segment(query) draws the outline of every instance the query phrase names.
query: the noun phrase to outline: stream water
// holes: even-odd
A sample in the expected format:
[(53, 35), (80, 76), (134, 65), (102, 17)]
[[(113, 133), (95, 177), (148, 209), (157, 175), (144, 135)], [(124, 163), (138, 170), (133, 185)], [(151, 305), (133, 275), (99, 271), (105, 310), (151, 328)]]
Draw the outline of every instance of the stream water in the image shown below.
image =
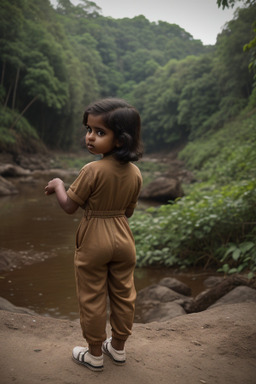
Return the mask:
[[(73, 264), (74, 245), (75, 233), (82, 213), (80, 209), (73, 215), (66, 215), (59, 207), (54, 196), (44, 196), (44, 189), (49, 178), (40, 178), (33, 184), (19, 183), (20, 194), (0, 198), (0, 247), (30, 254), (40, 254), (43, 261), (20, 268), (15, 268), (11, 271), (1, 273), (0, 280), (1, 291), (0, 295), (15, 305), (29, 308), (42, 315), (74, 320), (79, 317), (76, 297)], [(165, 268), (136, 268), (135, 273), (135, 283), (137, 291), (145, 287), (158, 282), (165, 276), (174, 277), (190, 286), (193, 297), (204, 289), (203, 282), (208, 274), (197, 271), (182, 274)], [(141, 308), (136, 308), (138, 314)]]

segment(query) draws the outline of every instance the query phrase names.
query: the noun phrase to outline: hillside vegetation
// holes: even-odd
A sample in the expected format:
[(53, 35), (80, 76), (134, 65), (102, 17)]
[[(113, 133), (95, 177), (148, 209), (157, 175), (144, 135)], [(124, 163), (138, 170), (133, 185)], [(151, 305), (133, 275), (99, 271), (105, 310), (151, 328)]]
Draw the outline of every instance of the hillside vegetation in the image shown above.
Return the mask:
[(225, 273), (236, 273), (247, 272), (251, 278), (256, 272), (256, 131), (256, 112), (249, 117), (241, 116), (232, 122), (225, 124), (221, 130), (205, 138), (196, 140), (188, 144), (180, 154), (180, 158), (184, 160), (189, 168), (194, 172), (197, 182), (187, 187), (186, 196), (161, 207), (148, 209), (146, 213), (137, 211), (130, 222), (136, 241), (138, 266), (160, 265), (183, 268), (195, 266), (215, 268)]
[[(255, 165), (256, 161), (256, 88), (255, 84), (256, 54), (256, 1), (243, 0), (245, 7), (237, 10), (233, 19), (225, 25), (214, 46), (205, 46), (177, 25), (164, 22), (152, 23), (143, 16), (115, 20), (100, 15), (100, 9), (95, 2), (83, 0), (76, 7), (68, 0), (59, 0), (55, 10), (48, 0), (2, 0), (0, 4), (0, 151), (14, 154), (37, 152), (51, 148), (69, 151), (77, 149), (81, 138), (84, 134), (81, 124), (84, 107), (94, 99), (107, 96), (123, 97), (136, 106), (142, 117), (143, 139), (146, 153), (166, 151), (186, 146), (179, 155), (198, 180), (190, 186), (185, 186), (186, 197), (159, 208), (151, 208), (146, 213), (137, 212), (131, 222), (137, 245), (138, 266), (161, 265), (184, 268), (197, 265), (205, 267), (211, 266), (227, 273), (247, 271), (253, 276), (256, 266), (256, 235), (255, 231), (256, 195)], [(216, 5), (226, 6), (234, 4), (235, 0), (217, 0)], [(146, 164), (141, 163), (142, 171)]]
[[(256, 95), (253, 91), (253, 72), (247, 69), (252, 64), (253, 50), (249, 46), (255, 35), (253, 24), (256, 19), (256, 3), (238, 11), (219, 36), (215, 46), (205, 46), (176, 24), (150, 22), (142, 15), (130, 19), (126, 18), (117, 20), (101, 16), (97, 4), (84, 0), (76, 7), (68, 0), (59, 0), (57, 8), (53, 8), (48, 0), (18, 0), (14, 2), (2, 0), (0, 6), (0, 70), (1, 74), (0, 95), (0, 149), (14, 153), (21, 151), (37, 152), (41, 143), (51, 148), (74, 149), (83, 133), (81, 126), (83, 111), (87, 104), (96, 98), (108, 96), (117, 96), (125, 98), (137, 107), (142, 117), (144, 145), (147, 151), (162, 150), (201, 136), (222, 126), (224, 122), (240, 113), (250, 103), (255, 104)], [(247, 43), (248, 50), (242, 50)]]
[[(67, 149), (73, 149), (82, 133), (81, 126), (83, 111), (88, 103), (97, 98), (107, 96), (127, 96), (138, 84), (154, 74), (157, 69), (167, 64), (170, 58), (180, 60), (189, 55), (199, 55), (209, 50), (199, 41), (193, 40), (191, 35), (178, 26), (163, 22), (151, 23), (143, 16), (127, 19), (116, 20), (100, 16), (99, 9), (95, 3), (83, 0), (77, 7), (68, 0), (60, 0), (57, 9), (53, 8), (48, 0), (18, 0), (14, 2), (3, 0), (0, 5), (0, 58), (1, 83), (0, 90), (1, 111), (0, 130), (0, 149), (7, 151), (16, 152), (20, 150), (39, 150), (34, 141), (35, 137), (49, 147)], [(23, 137), (28, 145), (24, 148), (21, 144)]]

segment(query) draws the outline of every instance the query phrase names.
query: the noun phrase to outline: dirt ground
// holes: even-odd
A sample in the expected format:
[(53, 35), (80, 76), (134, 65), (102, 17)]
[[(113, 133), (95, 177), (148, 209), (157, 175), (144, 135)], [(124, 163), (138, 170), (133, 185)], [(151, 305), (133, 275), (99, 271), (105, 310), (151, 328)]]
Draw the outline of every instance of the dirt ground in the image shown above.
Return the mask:
[(217, 307), (203, 312), (178, 317), (166, 322), (158, 322), (134, 325), (133, 334), (128, 340), (126, 345), (127, 357), (127, 364), (121, 367), (114, 365), (108, 357), (104, 357), (104, 372), (95, 373), (82, 366), (77, 365), (72, 361), (71, 354), (72, 348), (77, 345), (84, 345), (79, 323), (45, 317), (10, 313), (12, 312), (0, 311), (0, 358), (1, 366), (0, 383), (36, 384), (44, 382), (48, 384), (76, 384), (95, 383), (148, 384), (154, 383), (188, 384), (202, 383), (213, 384), (255, 384), (256, 372), (256, 303), (244, 303)]

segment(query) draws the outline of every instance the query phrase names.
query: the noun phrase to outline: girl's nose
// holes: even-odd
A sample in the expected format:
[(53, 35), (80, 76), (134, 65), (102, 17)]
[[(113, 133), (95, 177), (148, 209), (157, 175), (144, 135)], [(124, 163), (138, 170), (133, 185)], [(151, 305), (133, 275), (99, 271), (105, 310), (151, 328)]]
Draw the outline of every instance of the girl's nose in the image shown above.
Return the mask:
[(92, 132), (88, 132), (87, 135), (90, 140), (94, 140), (95, 138), (95, 134)]

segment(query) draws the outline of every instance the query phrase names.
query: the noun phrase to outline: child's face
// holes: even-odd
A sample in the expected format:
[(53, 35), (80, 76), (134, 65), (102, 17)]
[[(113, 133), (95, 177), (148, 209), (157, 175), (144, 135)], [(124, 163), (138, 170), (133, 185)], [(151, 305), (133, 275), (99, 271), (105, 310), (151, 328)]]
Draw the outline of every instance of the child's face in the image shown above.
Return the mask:
[(96, 116), (89, 114), (87, 122), (86, 145), (90, 153), (95, 154), (105, 154), (111, 152), (118, 144), (113, 131), (105, 127), (101, 116)]

